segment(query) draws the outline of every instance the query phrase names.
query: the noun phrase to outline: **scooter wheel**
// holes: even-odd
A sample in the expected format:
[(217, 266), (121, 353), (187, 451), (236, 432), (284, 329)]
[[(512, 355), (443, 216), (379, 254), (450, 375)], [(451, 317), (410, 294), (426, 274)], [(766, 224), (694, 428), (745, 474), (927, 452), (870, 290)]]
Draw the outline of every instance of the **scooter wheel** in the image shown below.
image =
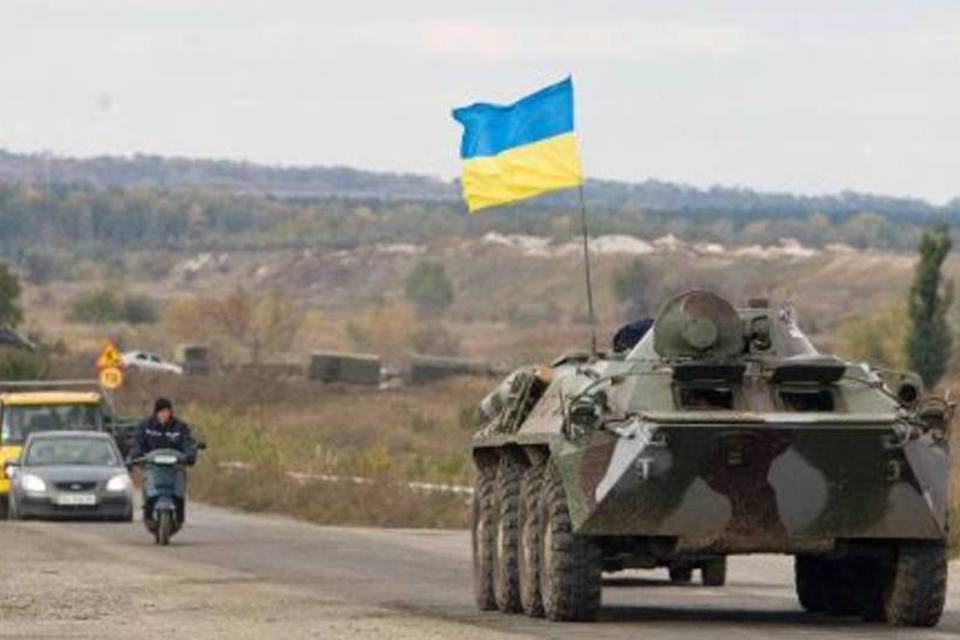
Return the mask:
[(169, 544), (169, 541), (172, 534), (173, 524), (172, 513), (168, 510), (164, 510), (159, 514), (159, 518), (157, 526), (156, 543), (164, 546)]

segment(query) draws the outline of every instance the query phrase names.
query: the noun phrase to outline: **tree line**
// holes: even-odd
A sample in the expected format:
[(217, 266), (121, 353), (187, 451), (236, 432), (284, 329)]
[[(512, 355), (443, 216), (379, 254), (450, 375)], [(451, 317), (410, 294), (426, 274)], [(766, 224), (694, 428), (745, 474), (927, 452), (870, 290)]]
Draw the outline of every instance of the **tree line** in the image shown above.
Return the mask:
[[(59, 184), (46, 188), (27, 183), (0, 183), (0, 256), (22, 263), (39, 246), (97, 255), (133, 249), (171, 248), (189, 250), (307, 247), (349, 248), (375, 242), (426, 242), (443, 238), (477, 236), (490, 232), (539, 235), (565, 241), (576, 236), (580, 228), (576, 209), (539, 201), (473, 216), (466, 215), (459, 203), (420, 200), (396, 201), (345, 198), (291, 199), (239, 194), (212, 188), (168, 190), (151, 187), (109, 188)], [(727, 245), (770, 244), (789, 236), (813, 247), (838, 242), (860, 248), (911, 249), (918, 243), (926, 220), (871, 212), (830, 216), (819, 212), (785, 215), (767, 211), (687, 210), (670, 211), (594, 206), (589, 213), (591, 234), (629, 234), (650, 239), (671, 233), (690, 241), (719, 242)]]

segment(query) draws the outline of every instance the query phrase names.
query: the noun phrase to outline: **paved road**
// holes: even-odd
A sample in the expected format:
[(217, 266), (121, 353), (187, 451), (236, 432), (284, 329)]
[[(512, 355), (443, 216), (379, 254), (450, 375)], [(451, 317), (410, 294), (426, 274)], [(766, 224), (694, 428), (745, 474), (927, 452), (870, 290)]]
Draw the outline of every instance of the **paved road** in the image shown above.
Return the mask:
[[(646, 638), (874, 638), (879, 637), (960, 638), (960, 563), (953, 563), (948, 610), (935, 630), (898, 630), (853, 619), (807, 615), (798, 608), (793, 591), (791, 559), (775, 555), (732, 558), (728, 587), (670, 586), (663, 572), (639, 572), (607, 578), (601, 620), (592, 624), (564, 625), (514, 616), (476, 612), (471, 602), (468, 533), (458, 532), (319, 527), (272, 516), (255, 516), (192, 504), (188, 524), (168, 548), (156, 548), (141, 525), (26, 523), (0, 523), (0, 617), (17, 623), (0, 625), (0, 636), (100, 637), (120, 607), (149, 613), (148, 622), (178, 620), (171, 631), (189, 623), (212, 638), (229, 631), (239, 637), (285, 636), (290, 637), (425, 637)], [(37, 580), (51, 570), (60, 589), (53, 598), (75, 599), (93, 584), (103, 594), (124, 594), (133, 589), (138, 595), (105, 607), (92, 606), (90, 615), (57, 615), (64, 609), (36, 604), (49, 598)], [(32, 562), (47, 569), (25, 573), (21, 566)], [(186, 594), (182, 600), (165, 601), (179, 588)], [(113, 568), (98, 572), (96, 567), (106, 564)], [(39, 589), (35, 595), (16, 594)]]

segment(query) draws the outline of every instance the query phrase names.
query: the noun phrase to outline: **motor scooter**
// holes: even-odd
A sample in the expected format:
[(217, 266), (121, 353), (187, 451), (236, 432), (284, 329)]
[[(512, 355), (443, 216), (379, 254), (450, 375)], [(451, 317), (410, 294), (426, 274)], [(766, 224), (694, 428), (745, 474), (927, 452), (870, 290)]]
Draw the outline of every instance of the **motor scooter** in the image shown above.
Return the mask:
[[(175, 449), (157, 449), (130, 461), (130, 465), (142, 465), (143, 469), (142, 491), (144, 503), (144, 522), (146, 527), (154, 536), (156, 544), (168, 545), (171, 537), (182, 527), (185, 514), (186, 480), (185, 467), (193, 464), (196, 460)], [(197, 450), (206, 449), (204, 442), (197, 442)]]

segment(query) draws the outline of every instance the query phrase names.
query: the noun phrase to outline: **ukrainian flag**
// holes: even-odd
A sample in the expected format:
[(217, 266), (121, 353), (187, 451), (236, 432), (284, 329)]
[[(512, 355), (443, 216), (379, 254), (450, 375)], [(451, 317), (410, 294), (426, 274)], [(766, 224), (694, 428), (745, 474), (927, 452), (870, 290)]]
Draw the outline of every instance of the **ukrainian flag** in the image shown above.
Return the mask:
[(574, 131), (572, 79), (569, 78), (540, 90), (510, 105), (479, 103), (453, 111), (453, 117), (464, 126), (460, 157), (463, 161), (462, 186), (468, 210), (472, 213), (485, 208), (515, 202), (554, 190), (578, 186), (583, 182), (577, 142)]

